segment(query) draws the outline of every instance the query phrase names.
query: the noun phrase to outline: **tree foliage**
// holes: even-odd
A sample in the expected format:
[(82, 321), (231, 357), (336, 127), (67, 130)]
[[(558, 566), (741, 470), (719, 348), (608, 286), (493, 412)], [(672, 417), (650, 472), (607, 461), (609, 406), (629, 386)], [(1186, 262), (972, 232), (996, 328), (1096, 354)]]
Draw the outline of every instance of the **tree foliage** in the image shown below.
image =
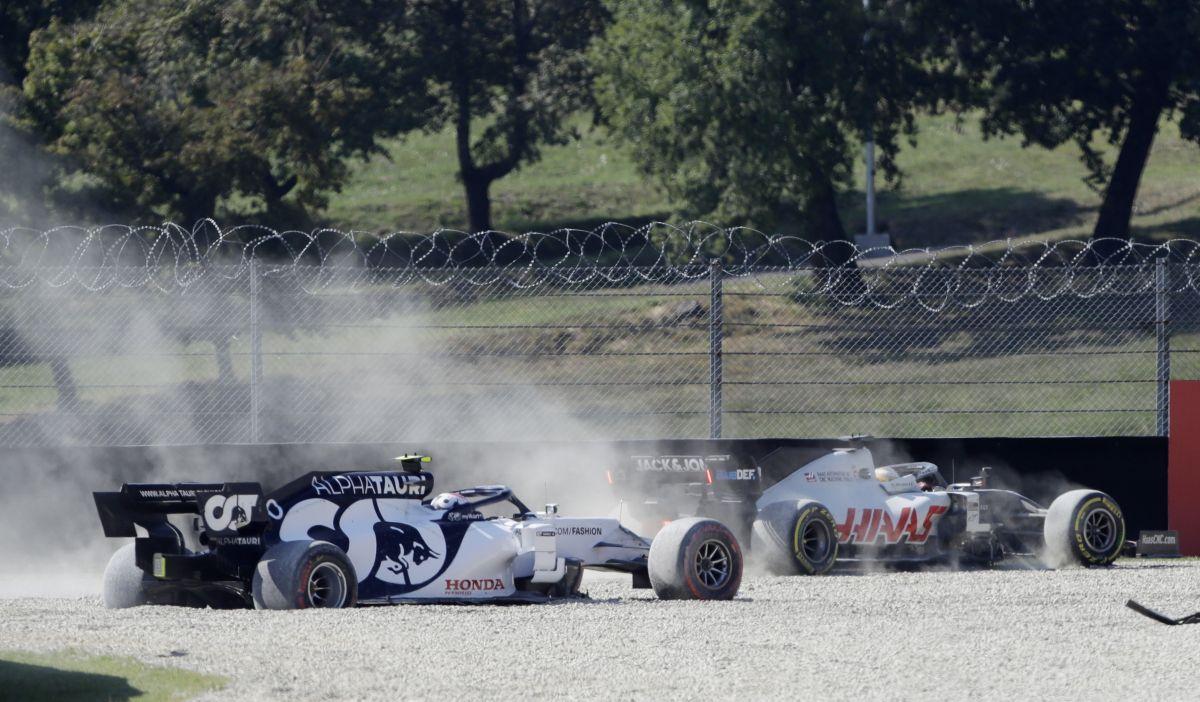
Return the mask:
[(106, 5), (93, 19), (69, 24), (55, 21), (33, 37), (24, 85), (25, 121), (38, 130), (53, 150), (98, 181), (98, 194), (109, 208), (195, 220), (213, 215), (220, 200), (237, 196), (264, 208), (275, 222), (296, 217), (295, 209), (321, 207), (325, 191), (337, 187), (347, 175), (346, 157), (372, 152), (377, 135), (409, 128), (420, 122), (420, 104), (396, 110), (390, 100), (409, 91), (403, 44), (387, 27), (398, 25), (402, 11), (381, 0), (194, 0), (185, 5), (167, 0), (122, 0)]
[(48, 26), (52, 21), (71, 22), (90, 15), (100, 4), (99, 0), (5, 0), (0, 6), (0, 162), (5, 163), (5, 172), (0, 178), (0, 218), (12, 221), (30, 221), (46, 216), (43, 186), (52, 167), (39, 139), (14, 118), (20, 107), (20, 87), (25, 77), (30, 38), (35, 32)]
[[(1089, 172), (1089, 182), (1105, 193), (1093, 236), (1128, 236), (1138, 186), (1161, 118), (1178, 113), (1184, 137), (1200, 141), (1200, 4), (1190, 0), (968, 0), (950, 5), (938, 2), (921, 3), (940, 15), (948, 53), (971, 81), (963, 102), (984, 107), (983, 126), (986, 134), (1021, 134), (1027, 143), (1052, 148), (1071, 141), (1078, 145)], [(1094, 145), (1098, 141), (1117, 147), (1117, 158), (1111, 165)]]
[[(240, 215), (259, 214), (276, 225), (301, 224), (348, 176), (348, 159), (376, 153), (380, 136), (451, 128), (472, 231), (491, 229), (490, 185), (574, 136), (572, 115), (592, 110), (629, 144), (642, 172), (657, 182), (693, 216), (745, 222), (763, 229), (797, 229), (814, 239), (845, 239), (839, 196), (852, 188), (860, 144), (871, 130), (885, 176), (900, 179), (895, 159), (901, 141), (915, 136), (914, 113), (949, 103), (982, 109), (985, 135), (1021, 134), (1028, 146), (1079, 145), (1092, 184), (1104, 193), (1095, 235), (1128, 235), (1139, 182), (1162, 119), (1177, 118), (1185, 138), (1200, 142), (1200, 4), (1193, 0), (872, 0), (867, 11), (860, 0), (187, 0), (8, 0), (0, 5), (0, 155), (9, 166), (1, 208), (14, 201), (32, 201), (43, 179), (56, 184), (59, 205), (73, 192), (90, 206), (131, 217), (199, 219), (222, 209)], [(51, 179), (11, 175), (57, 168)], [(57, 158), (47, 167), (41, 148)]]
[(90, 15), (100, 4), (100, 0), (6, 0), (0, 6), (0, 84), (9, 83), (18, 85), (24, 80), (29, 49), (29, 39), (34, 32), (47, 26), (51, 21), (70, 22)]
[(919, 102), (932, 100), (932, 80), (902, 3), (877, 3), (869, 16), (859, 0), (693, 0), (665, 3), (654, 0), (613, 1), (614, 25), (595, 53), (601, 72), (597, 90), (604, 117), (633, 147), (642, 171), (659, 181), (695, 215), (753, 222), (764, 229), (799, 222), (809, 236), (830, 241), (846, 237), (835, 195), (851, 184), (857, 146), (868, 124), (873, 126), (883, 172), (895, 180), (899, 173), (894, 160), (902, 135), (913, 132), (913, 109)]
[(539, 158), (542, 145), (566, 143), (573, 135), (566, 118), (591, 105), (591, 75), (585, 51), (604, 26), (606, 15), (600, 0), (413, 0), (405, 23), (436, 108), (424, 126), (432, 131), (452, 124), (456, 138), (456, 156), (466, 195), (471, 231), (491, 230), (489, 187), (494, 181)]

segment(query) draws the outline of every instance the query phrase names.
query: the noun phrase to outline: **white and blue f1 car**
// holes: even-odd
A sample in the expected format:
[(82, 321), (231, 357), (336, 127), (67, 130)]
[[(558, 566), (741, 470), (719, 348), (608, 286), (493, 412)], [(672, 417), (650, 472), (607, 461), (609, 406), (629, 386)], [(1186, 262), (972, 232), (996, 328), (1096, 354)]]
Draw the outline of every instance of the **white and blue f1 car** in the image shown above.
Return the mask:
[[(428, 456), (402, 456), (400, 471), (312, 472), (268, 494), (256, 483), (125, 484), (119, 492), (94, 493), (106, 537), (136, 537), (114, 554), (105, 572), (104, 601), (111, 608), (144, 604), (289, 609), (411, 602), (537, 602), (579, 595), (583, 568), (630, 573), (635, 589), (652, 587), (661, 599), (731, 599), (738, 591), (742, 574), (742, 551), (732, 532), (717, 520), (696, 518), (673, 521), (650, 542), (625, 528), (616, 519), (559, 517), (554, 504), (535, 514), (505, 486), (480, 486), (432, 496), (433, 475), (423, 469)], [(504, 505), (513, 509), (511, 516), (484, 516)]]

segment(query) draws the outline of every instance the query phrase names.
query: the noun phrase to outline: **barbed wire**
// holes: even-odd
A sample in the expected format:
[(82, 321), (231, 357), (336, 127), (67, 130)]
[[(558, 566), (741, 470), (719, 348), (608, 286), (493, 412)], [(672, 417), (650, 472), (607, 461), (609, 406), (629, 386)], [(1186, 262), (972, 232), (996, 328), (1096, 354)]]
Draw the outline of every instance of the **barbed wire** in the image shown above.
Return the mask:
[(1045, 299), (1145, 293), (1154, 289), (1153, 267), (1160, 258), (1172, 263), (1171, 291), (1196, 290), (1200, 271), (1200, 242), (1183, 238), (1151, 244), (1118, 239), (1037, 241), (1007, 240), (933, 248), (861, 248), (847, 241), (809, 241), (792, 235), (771, 235), (746, 227), (723, 227), (699, 221), (676, 224), (653, 222), (638, 227), (610, 222), (589, 230), (571, 229), (513, 234), (497, 231), (474, 233), (442, 228), (431, 233), (405, 232), (373, 233), (332, 229), (276, 230), (260, 225), (223, 226), (206, 219), (189, 228), (170, 222), (159, 226), (110, 226), (0, 229), (0, 288), (17, 289), (37, 284), (100, 291), (116, 287), (183, 290), (211, 278), (237, 279), (258, 262), (263, 275), (297, 277), (305, 290), (317, 291), (346, 278), (346, 272), (370, 273), (369, 284), (504, 285), (522, 289), (546, 286), (601, 286), (684, 282), (708, 277), (710, 261), (721, 259), (725, 276), (758, 277), (772, 273), (813, 273), (804, 284), (786, 292), (798, 296), (829, 296), (841, 303), (888, 307), (913, 298), (928, 309), (942, 309), (951, 297), (966, 308), (986, 299), (1014, 300), (1032, 296)]
[[(1165, 432), (1169, 379), (1196, 376), (1200, 324), (1199, 243), (1183, 239), (1150, 245), (1123, 241), (1000, 242), (938, 249), (862, 249), (697, 222), (519, 234), (299, 232), (201, 223), (191, 230), (176, 226), (0, 230), (0, 445), (407, 441), (417, 437), (474, 440), (530, 437), (647, 438), (666, 436), (828, 436), (853, 431), (906, 436), (1135, 435)], [(724, 278), (711, 277), (713, 259), (721, 260)]]

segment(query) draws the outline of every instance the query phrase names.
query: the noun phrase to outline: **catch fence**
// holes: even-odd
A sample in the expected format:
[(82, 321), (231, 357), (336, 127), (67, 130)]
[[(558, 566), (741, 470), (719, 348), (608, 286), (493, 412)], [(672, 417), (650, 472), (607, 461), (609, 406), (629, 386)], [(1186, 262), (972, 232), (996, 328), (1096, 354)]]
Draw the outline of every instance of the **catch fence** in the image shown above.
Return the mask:
[(928, 251), (869, 251), (702, 225), (619, 227), (518, 236), (446, 233), (369, 237), (328, 231), (279, 233), (247, 228), (220, 230), (210, 223), (189, 232), (175, 227), (0, 231), (0, 446), (19, 446), (697, 437), (826, 437), (854, 433), (899, 437), (1166, 434), (1170, 378), (1196, 378), (1200, 346), (1200, 245), (1186, 240), (1151, 246), (1115, 242), (985, 246)]

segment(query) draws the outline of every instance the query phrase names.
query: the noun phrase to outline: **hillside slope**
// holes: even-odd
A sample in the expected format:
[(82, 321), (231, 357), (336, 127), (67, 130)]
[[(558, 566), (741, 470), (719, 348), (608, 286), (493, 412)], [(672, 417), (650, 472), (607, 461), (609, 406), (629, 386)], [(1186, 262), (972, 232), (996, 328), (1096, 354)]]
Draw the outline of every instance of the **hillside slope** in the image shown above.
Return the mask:
[[(899, 160), (905, 175), (899, 189), (885, 186), (879, 201), (880, 222), (891, 227), (899, 246), (920, 246), (978, 241), (1013, 235), (1087, 235), (1101, 198), (1082, 181), (1085, 174), (1074, 145), (1052, 151), (1022, 147), (1018, 138), (983, 140), (973, 119), (958, 125), (952, 116), (932, 116), (921, 119), (917, 146), (905, 148)], [(494, 225), (508, 231), (592, 225), (609, 220), (632, 222), (658, 218), (689, 219), (695, 214), (673, 205), (660, 189), (640, 178), (625, 146), (581, 122), (582, 139), (570, 145), (547, 148), (543, 159), (494, 184)], [(465, 228), (463, 193), (455, 177), (454, 142), (449, 131), (387, 142), (388, 156), (353, 165), (353, 176), (343, 192), (333, 195), (325, 219), (333, 227), (371, 231)], [(1200, 236), (1200, 147), (1180, 139), (1176, 125), (1167, 123), (1159, 135), (1141, 187), (1135, 222), (1140, 234), (1156, 236)], [(860, 190), (844, 197), (843, 218), (851, 231), (862, 227), (862, 195)]]

